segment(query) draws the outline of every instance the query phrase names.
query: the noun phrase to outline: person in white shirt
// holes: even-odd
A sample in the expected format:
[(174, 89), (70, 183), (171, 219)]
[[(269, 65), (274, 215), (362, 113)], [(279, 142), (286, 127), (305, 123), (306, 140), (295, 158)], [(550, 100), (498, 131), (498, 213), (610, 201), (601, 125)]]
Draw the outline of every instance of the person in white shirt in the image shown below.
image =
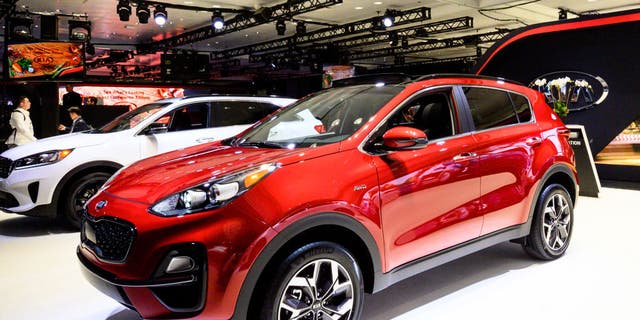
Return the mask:
[(13, 130), (4, 143), (10, 148), (38, 140), (34, 135), (33, 125), (31, 120), (29, 110), (32, 104), (27, 96), (21, 96), (18, 100), (18, 107), (12, 111), (9, 123)]

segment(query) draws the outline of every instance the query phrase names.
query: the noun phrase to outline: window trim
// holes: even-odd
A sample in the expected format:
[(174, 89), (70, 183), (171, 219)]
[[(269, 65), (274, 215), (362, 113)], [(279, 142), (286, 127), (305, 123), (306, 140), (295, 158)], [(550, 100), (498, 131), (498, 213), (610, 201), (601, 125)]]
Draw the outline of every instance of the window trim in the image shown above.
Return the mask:
[(372, 138), (375, 133), (378, 132), (383, 124), (387, 123), (391, 117), (405, 107), (420, 95), (427, 94), (431, 91), (434, 91), (431, 93), (445, 92), (449, 95), (453, 104), (450, 109), (454, 118), (452, 120), (457, 127), (459, 133), (454, 133), (453, 135), (441, 138), (428, 140), (427, 146), (433, 142), (437, 142), (454, 138), (464, 137), (473, 133), (473, 127), (467, 127), (468, 123), (462, 121), (460, 114), (463, 113), (469, 112), (468, 106), (461, 105), (461, 103), (466, 104), (466, 99), (462, 100), (459, 99), (456, 94), (456, 89), (457, 85), (452, 85), (442, 85), (424, 88), (413, 93), (402, 101), (382, 119), (378, 123), (367, 135), (362, 141), (357, 148), (360, 151), (366, 154), (374, 156), (379, 156), (388, 154), (391, 152), (375, 153), (366, 150), (365, 146), (370, 144)]
[[(461, 94), (460, 99), (462, 99), (467, 111), (469, 119), (471, 122), (472, 127), (470, 132), (475, 133), (479, 133), (491, 130), (499, 129), (528, 124), (537, 122), (533, 108), (532, 104), (528, 96), (519, 92), (512, 90), (486, 85), (474, 85), (476, 84), (469, 85), (463, 84), (465, 85), (458, 85)], [(471, 110), (466, 96), (464, 93), (464, 87), (470, 87), (490, 89), (504, 92), (517, 94), (524, 97), (528, 103), (529, 109), (531, 113), (531, 119), (527, 122), (520, 122), (519, 118), (515, 109), (511, 96), (509, 94), (509, 99), (511, 102), (512, 108), (516, 116), (518, 123), (506, 125), (499, 126), (478, 130), (476, 130), (471, 113)]]

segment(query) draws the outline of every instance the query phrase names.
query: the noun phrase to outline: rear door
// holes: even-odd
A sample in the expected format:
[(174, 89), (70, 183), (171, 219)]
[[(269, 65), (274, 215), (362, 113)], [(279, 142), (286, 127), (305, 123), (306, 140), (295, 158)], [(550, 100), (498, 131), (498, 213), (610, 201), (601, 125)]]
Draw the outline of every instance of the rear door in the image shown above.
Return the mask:
[(209, 140), (214, 141), (233, 136), (243, 131), (259, 120), (279, 109), (278, 106), (266, 102), (250, 101), (217, 101), (212, 104), (212, 111), (210, 117), (210, 121), (212, 130), (208, 131), (210, 133)]
[(528, 217), (529, 208), (534, 186), (535, 178), (532, 168), (535, 153), (540, 145), (541, 139), (538, 128), (533, 118), (530, 103), (526, 97), (515, 92), (490, 87), (472, 86), (463, 86), (462, 90), (466, 98), (475, 128), (474, 137), (477, 143), (477, 152), (480, 163), (482, 212), (484, 219), (482, 234), (487, 234), (511, 226), (525, 222)]

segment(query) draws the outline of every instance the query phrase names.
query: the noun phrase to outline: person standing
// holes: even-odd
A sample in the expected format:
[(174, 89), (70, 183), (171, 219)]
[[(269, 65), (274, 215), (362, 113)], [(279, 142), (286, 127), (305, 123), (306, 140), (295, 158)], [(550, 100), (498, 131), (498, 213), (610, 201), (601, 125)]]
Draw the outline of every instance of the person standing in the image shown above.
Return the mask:
[(33, 125), (31, 120), (29, 110), (32, 104), (27, 96), (21, 96), (18, 100), (18, 107), (12, 111), (9, 123), (13, 130), (5, 142), (8, 148), (10, 148), (38, 140), (34, 135)]
[(81, 110), (78, 106), (73, 106), (68, 109), (69, 115), (72, 120), (72, 124), (69, 128), (61, 124), (58, 126), (58, 130), (68, 132), (70, 133), (90, 130), (92, 129), (84, 120), (81, 116)]
[(62, 106), (65, 107), (80, 106), (82, 103), (82, 96), (78, 93), (74, 91), (73, 86), (72, 84), (66, 84), (65, 88), (66, 88), (67, 93), (64, 94), (62, 98)]

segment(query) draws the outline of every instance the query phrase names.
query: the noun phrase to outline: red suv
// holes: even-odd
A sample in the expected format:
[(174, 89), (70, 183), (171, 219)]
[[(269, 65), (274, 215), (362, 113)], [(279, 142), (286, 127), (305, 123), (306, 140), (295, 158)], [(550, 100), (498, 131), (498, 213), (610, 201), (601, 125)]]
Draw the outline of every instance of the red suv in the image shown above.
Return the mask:
[(435, 75), (400, 84), (361, 85), (331, 89), (314, 94), (270, 116), (234, 138), (167, 153), (134, 163), (115, 175), (87, 205), (77, 254), (87, 277), (98, 289), (147, 318), (266, 319), (359, 319), (365, 292), (376, 292), (410, 276), (508, 239), (520, 243), (531, 256), (548, 261), (563, 256), (571, 238), (574, 205), (578, 191), (573, 153), (567, 141), (569, 132), (539, 92), (501, 79), (456, 75)]

